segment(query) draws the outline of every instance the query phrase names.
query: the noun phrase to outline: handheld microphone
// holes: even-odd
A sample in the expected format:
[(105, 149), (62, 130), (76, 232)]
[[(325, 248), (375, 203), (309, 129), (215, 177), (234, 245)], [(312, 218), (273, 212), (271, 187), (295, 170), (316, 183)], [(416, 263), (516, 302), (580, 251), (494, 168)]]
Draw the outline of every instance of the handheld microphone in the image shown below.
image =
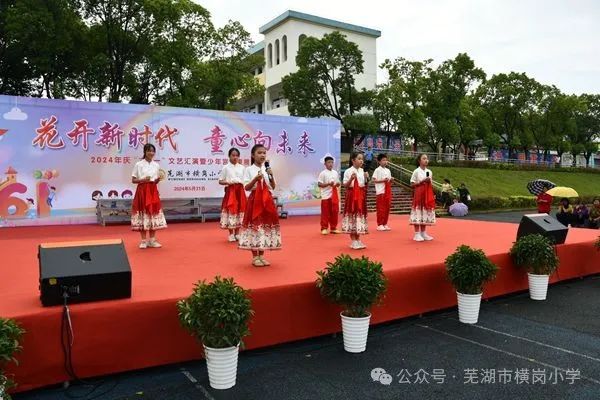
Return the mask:
[(266, 169), (270, 168), (270, 164), (269, 161), (265, 161), (265, 165), (264, 163)]
[(429, 171), (426, 172), (426, 176), (428, 179), (429, 175)]

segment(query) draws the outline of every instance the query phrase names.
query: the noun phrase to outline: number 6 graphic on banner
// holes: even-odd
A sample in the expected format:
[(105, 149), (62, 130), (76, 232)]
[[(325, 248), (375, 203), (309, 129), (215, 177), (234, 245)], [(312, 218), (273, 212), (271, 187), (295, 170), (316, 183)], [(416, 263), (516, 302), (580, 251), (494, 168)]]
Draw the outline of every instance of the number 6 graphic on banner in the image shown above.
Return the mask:
[[(23, 194), (27, 191), (27, 187), (20, 183), (11, 183), (0, 189), (0, 217), (18, 217), (26, 215), (28, 207), (25, 201), (16, 197), (11, 197), (15, 193), (19, 193)], [(13, 206), (17, 209), (14, 213), (9, 213), (9, 209)]]

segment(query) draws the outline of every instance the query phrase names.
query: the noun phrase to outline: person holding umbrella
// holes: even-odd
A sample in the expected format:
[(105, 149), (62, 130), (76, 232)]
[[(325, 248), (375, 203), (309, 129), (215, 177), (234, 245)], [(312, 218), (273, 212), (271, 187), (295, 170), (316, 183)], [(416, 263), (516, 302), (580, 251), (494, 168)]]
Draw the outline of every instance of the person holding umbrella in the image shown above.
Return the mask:
[(544, 213), (549, 214), (551, 210), (551, 206), (553, 199), (553, 197), (546, 192), (550, 189), (546, 186), (545, 186), (540, 194), (539, 193), (536, 200), (538, 211), (538, 213)]

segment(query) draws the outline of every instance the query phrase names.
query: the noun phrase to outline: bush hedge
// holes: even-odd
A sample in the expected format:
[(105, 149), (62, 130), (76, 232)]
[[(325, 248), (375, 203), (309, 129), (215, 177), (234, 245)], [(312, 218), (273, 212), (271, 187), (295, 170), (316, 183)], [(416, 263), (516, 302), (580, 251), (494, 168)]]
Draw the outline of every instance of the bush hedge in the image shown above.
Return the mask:
[[(596, 174), (600, 174), (600, 168), (570, 167), (563, 167), (555, 164), (547, 165), (535, 164), (503, 163), (484, 161), (458, 160), (450, 160), (438, 161), (430, 160), (430, 166), (447, 166), (468, 168), (504, 170), (517, 171), (542, 171), (587, 173)], [(409, 169), (416, 168), (416, 157), (395, 157), (391, 156), (390, 161), (395, 164), (399, 164)]]

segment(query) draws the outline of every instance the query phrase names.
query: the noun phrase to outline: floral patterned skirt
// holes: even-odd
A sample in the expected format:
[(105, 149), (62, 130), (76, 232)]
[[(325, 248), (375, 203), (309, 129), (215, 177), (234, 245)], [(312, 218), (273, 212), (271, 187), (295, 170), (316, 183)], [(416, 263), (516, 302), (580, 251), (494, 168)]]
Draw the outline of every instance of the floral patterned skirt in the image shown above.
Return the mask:
[(435, 208), (435, 201), (432, 190), (430, 185), (422, 185), (415, 188), (412, 206), (409, 220), (409, 224), (414, 225), (434, 225), (436, 221)]
[(220, 227), (223, 229), (237, 229), (241, 227), (244, 219), (244, 213), (246, 206), (246, 195), (242, 184), (229, 185), (225, 190), (225, 195), (222, 202), (221, 208)]
[(132, 205), (131, 220), (132, 231), (146, 231), (163, 229), (167, 227), (166, 220), (161, 205), (157, 184), (152, 182), (138, 184)]
[[(259, 200), (256, 195), (256, 191), (252, 191), (247, 201), (247, 205), (242, 224), (238, 246), (240, 249), (257, 251), (270, 250), (279, 250), (282, 246), (282, 241), (278, 216), (275, 208), (275, 213), (262, 211), (264, 212), (255, 218), (251, 210), (255, 210), (254, 203)], [(268, 195), (272, 201), (274, 200)]]
[[(366, 188), (351, 188), (353, 187), (347, 189), (345, 198), (344, 211), (342, 219), (342, 231), (345, 233), (363, 235), (368, 233), (367, 213), (366, 192)], [(360, 190), (361, 192), (362, 204), (358, 207), (354, 200), (355, 190)]]

